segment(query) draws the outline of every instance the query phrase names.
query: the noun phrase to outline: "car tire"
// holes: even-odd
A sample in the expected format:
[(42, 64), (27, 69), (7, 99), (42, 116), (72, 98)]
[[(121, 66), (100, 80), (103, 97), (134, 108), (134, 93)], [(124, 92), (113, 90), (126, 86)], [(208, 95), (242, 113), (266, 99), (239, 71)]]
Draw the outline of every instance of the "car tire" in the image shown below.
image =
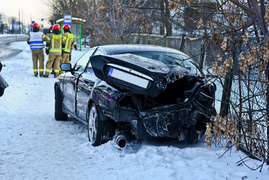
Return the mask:
[(63, 100), (61, 91), (59, 87), (57, 85), (55, 88), (55, 119), (58, 120), (67, 120), (67, 116), (68, 118), (67, 114), (62, 111), (62, 104)]
[(88, 137), (90, 142), (93, 146), (97, 146), (102, 144), (104, 142), (103, 139), (104, 133), (105, 135), (104, 121), (102, 118), (98, 108), (95, 104), (96, 103), (92, 103), (90, 106), (88, 116)]
[(88, 116), (88, 136), (90, 143), (94, 146), (98, 146), (112, 139), (115, 134), (115, 126), (116, 126), (114, 121), (107, 117), (102, 114), (101, 113), (100, 109), (94, 104), (96, 103), (92, 103), (90, 106)]

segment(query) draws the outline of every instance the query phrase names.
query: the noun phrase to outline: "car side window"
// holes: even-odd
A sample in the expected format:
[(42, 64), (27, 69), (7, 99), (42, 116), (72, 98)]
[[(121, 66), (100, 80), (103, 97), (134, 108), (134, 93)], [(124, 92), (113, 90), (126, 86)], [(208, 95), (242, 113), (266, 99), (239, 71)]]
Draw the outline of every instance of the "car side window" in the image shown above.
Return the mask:
[(82, 72), (84, 71), (89, 60), (90, 56), (92, 56), (92, 55), (95, 50), (95, 48), (93, 48), (91, 49), (82, 55), (79, 59), (75, 65), (74, 69), (76, 70), (74, 71)]
[[(97, 51), (91, 56), (100, 55), (104, 55), (105, 53), (99, 49), (97, 49)], [(93, 71), (92, 68), (91, 62), (89, 62), (87, 66), (86, 72), (92, 72)]]

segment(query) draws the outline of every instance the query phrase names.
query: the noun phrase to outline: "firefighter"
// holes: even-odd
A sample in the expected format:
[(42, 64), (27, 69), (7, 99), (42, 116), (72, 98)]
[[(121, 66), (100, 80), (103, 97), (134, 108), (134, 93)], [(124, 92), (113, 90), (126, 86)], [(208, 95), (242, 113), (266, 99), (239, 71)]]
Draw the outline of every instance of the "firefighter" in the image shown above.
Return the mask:
[(52, 32), (53, 26), (50, 26), (48, 33), (49, 34), (53, 33)]
[(59, 74), (60, 65), (62, 52), (62, 38), (60, 26), (59, 24), (55, 24), (53, 27), (52, 33), (48, 35), (47, 39), (46, 50), (46, 54), (50, 55), (46, 66), (46, 71), (44, 77), (48, 77), (52, 66), (54, 63), (54, 77), (57, 77)]
[(38, 60), (39, 62), (39, 74), (42, 78), (44, 71), (44, 45), (43, 41), (47, 38), (46, 37), (42, 32), (39, 32), (40, 27), (38, 23), (34, 23), (33, 26), (33, 32), (30, 32), (29, 36), (28, 34), (27, 43), (29, 44), (32, 51), (32, 55), (33, 65), (34, 76), (37, 77), (38, 75)]
[[(53, 26), (50, 26), (48, 33), (47, 33), (45, 41), (48, 42), (50, 40), (49, 35), (53, 33), (52, 32)], [(46, 46), (46, 49), (50, 48)]]
[[(46, 42), (49, 41), (49, 36), (52, 32), (53, 26), (50, 26), (49, 29), (48, 33), (46, 37)], [(54, 68), (53, 67), (54, 67), (52, 63), (52, 71), (51, 74), (54, 74)], [(46, 45), (46, 49), (49, 49), (48, 45), (47, 47)], [(49, 57), (47, 61), (48, 63), (49, 59)]]
[(63, 28), (64, 32), (63, 37), (63, 42), (62, 49), (63, 47), (62, 63), (69, 63), (70, 59), (72, 46), (74, 46), (74, 49), (77, 50), (77, 47), (76, 42), (74, 38), (74, 35), (71, 33), (70, 28), (71, 30), (70, 25), (66, 24)]

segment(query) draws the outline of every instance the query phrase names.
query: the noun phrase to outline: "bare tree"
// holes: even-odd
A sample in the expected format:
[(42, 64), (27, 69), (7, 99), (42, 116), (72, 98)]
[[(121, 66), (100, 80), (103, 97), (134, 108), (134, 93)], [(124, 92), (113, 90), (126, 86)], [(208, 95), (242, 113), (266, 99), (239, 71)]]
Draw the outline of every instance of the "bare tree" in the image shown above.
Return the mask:
[(136, 8), (129, 8), (139, 6), (140, 2), (123, 0), (116, 0), (106, 1), (102, 0), (100, 1), (92, 1), (88, 4), (91, 9), (91, 13), (93, 18), (90, 25), (93, 31), (92, 33), (94, 41), (91, 43), (98, 44), (123, 43), (126, 43), (130, 37), (130, 34), (138, 30), (138, 25), (142, 26), (146, 24), (141, 24), (142, 15), (138, 13)]
[[(64, 14), (70, 14), (74, 17), (79, 17), (83, 19), (88, 15), (88, 10), (89, 12), (88, 6), (86, 0), (50, 0), (46, 5), (50, 7), (51, 11), (49, 18), (52, 25), (54, 20), (55, 21), (62, 18)], [(85, 30), (86, 29), (82, 30), (85, 31)]]
[[(215, 139), (221, 138), (219, 131), (228, 139), (236, 142), (237, 146), (244, 149), (264, 161), (268, 161), (268, 101), (268, 67), (269, 55), (268, 28), (269, 6), (265, 11), (265, 1), (259, 3), (255, 0), (240, 1), (236, 0), (227, 1), (221, 0), (216, 0), (217, 6), (216, 10), (208, 15), (201, 12), (201, 17), (197, 24), (200, 28), (204, 30), (204, 39), (206, 43), (206, 49), (207, 53), (212, 55), (212, 60), (214, 63), (213, 70), (218, 78), (216, 79), (223, 87), (222, 103), (219, 116), (215, 118), (215, 125), (214, 129), (215, 133)], [(203, 1), (194, 1), (199, 4)]]

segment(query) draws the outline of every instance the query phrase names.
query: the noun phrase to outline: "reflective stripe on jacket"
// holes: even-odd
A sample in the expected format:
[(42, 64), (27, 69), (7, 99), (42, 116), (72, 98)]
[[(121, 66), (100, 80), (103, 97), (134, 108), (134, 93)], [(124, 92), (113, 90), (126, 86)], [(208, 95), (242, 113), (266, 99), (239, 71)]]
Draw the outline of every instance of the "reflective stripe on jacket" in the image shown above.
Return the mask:
[(38, 49), (43, 49), (45, 47), (43, 42), (43, 38), (46, 36), (41, 32), (30, 32), (29, 37), (30, 35), (29, 40), (29, 42), (31, 50)]
[(63, 41), (64, 49), (63, 47), (64, 52), (69, 53), (71, 52), (72, 45), (76, 45), (76, 42), (74, 38), (74, 35), (69, 32), (65, 32), (67, 33), (64, 33), (63, 37)]

